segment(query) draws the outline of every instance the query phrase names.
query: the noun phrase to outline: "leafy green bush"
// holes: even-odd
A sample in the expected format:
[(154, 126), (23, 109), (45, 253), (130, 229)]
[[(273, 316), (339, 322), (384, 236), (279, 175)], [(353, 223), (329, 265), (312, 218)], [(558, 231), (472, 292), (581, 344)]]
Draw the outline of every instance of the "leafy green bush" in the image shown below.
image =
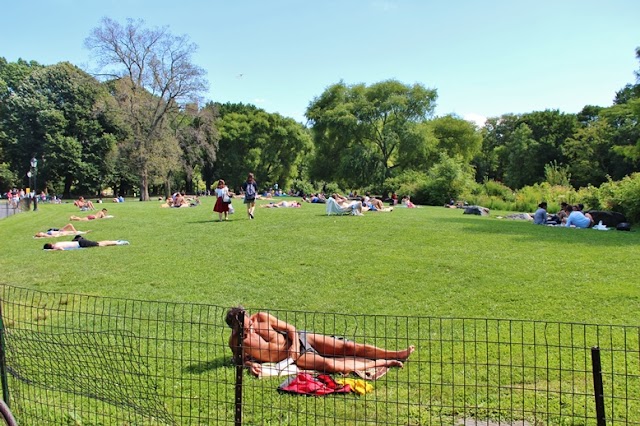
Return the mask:
[(497, 181), (485, 178), (484, 182), (482, 183), (481, 188), (484, 194), (490, 196), (494, 196), (502, 198), (503, 200), (512, 201), (514, 200), (514, 194), (513, 190), (502, 183)]
[(611, 209), (610, 205), (604, 204), (602, 203), (602, 199), (600, 195), (601, 192), (600, 189), (591, 185), (579, 189), (576, 194), (576, 199), (581, 203), (585, 205), (586, 210), (609, 210)]
[(333, 182), (328, 182), (321, 186), (322, 187), (325, 193), (328, 196), (334, 193), (342, 193), (344, 192), (337, 183)]
[(425, 187), (427, 183), (427, 177), (426, 173), (412, 170), (408, 170), (395, 177), (386, 179), (382, 191), (383, 194), (394, 192), (401, 198), (405, 196), (410, 196), (415, 203), (420, 203), (416, 197), (419, 189)]
[(311, 194), (317, 192), (316, 189), (312, 183), (306, 180), (300, 179), (296, 179), (292, 182), (291, 187), (291, 188), (295, 193), (300, 192), (304, 194)]
[(611, 182), (612, 188), (603, 184), (603, 191), (612, 190), (613, 196), (610, 200), (606, 200), (606, 204), (613, 210), (619, 211), (625, 215), (630, 222), (636, 223), (640, 223), (640, 173), (635, 173), (617, 182)]
[(428, 171), (426, 184), (418, 189), (416, 194), (415, 201), (420, 204), (435, 205), (442, 205), (452, 199), (456, 200), (473, 187), (473, 173), (471, 169), (459, 159), (450, 157), (445, 154), (441, 154), (439, 163), (437, 163)]

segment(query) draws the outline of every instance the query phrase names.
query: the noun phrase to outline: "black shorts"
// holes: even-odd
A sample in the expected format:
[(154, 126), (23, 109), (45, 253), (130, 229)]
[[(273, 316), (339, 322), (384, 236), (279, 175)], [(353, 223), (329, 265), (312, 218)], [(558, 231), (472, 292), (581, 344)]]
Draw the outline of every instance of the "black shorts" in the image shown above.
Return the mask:
[(79, 244), (80, 248), (84, 248), (95, 247), (99, 246), (99, 243), (94, 241), (89, 240), (82, 238), (77, 240), (77, 241)]

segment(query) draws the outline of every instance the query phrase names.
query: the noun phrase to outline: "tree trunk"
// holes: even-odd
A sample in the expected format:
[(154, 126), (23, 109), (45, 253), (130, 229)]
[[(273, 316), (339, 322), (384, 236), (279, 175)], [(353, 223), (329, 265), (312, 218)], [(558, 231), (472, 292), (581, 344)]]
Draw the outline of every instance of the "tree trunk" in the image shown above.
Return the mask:
[(149, 201), (148, 179), (148, 173), (145, 166), (141, 172), (140, 198), (140, 201)]

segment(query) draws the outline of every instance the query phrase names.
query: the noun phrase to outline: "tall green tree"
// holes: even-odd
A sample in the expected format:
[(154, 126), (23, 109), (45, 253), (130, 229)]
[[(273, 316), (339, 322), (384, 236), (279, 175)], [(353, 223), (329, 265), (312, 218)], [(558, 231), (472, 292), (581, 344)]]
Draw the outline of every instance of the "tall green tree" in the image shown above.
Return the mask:
[(64, 62), (59, 64), (36, 69), (25, 78), (6, 100), (6, 112), (0, 120), (5, 131), (4, 146), (15, 170), (24, 169), (32, 157), (44, 160), (39, 163), (40, 188), (46, 185), (68, 197), (73, 186), (80, 191), (94, 193), (100, 189), (106, 168), (105, 161), (113, 147), (114, 139), (105, 129), (110, 118), (96, 106), (108, 94), (94, 78), (73, 65)]
[[(357, 185), (359, 177), (365, 169), (368, 174), (368, 182), (381, 184), (391, 173), (392, 169), (396, 167), (402, 144), (417, 136), (413, 125), (429, 119), (434, 111), (437, 94), (436, 89), (427, 89), (420, 84), (406, 85), (394, 80), (388, 80), (368, 86), (361, 84), (348, 86), (343, 82), (330, 86), (318, 97), (313, 100), (306, 111), (306, 116), (312, 124), (316, 156), (309, 172), (317, 179), (337, 181), (347, 181)], [(359, 162), (365, 165), (355, 169), (351, 167), (353, 155), (361, 155)], [(338, 162), (342, 167), (334, 167)]]
[(518, 120), (519, 116), (512, 114), (505, 114), (499, 117), (491, 117), (486, 120), (485, 125), (481, 130), (483, 140), (480, 151), (476, 156), (472, 163), (476, 170), (476, 181), (482, 182), (487, 179), (499, 181), (504, 181), (505, 171), (508, 161), (508, 153), (505, 147), (508, 139), (515, 130), (518, 124)]
[(482, 136), (474, 124), (461, 118), (451, 115), (436, 118), (430, 122), (434, 135), (438, 141), (438, 148), (440, 152), (445, 152), (449, 157), (453, 158), (457, 157), (462, 161), (469, 164), (472, 160), (480, 151), (482, 143)]
[(538, 154), (540, 145), (533, 137), (533, 133), (527, 124), (521, 123), (509, 137), (504, 147), (507, 158), (505, 170), (504, 183), (512, 188), (520, 188), (539, 179), (539, 174), (536, 162), (531, 160)]
[(21, 181), (20, 176), (24, 169), (24, 164), (20, 163), (20, 167), (16, 168), (16, 164), (22, 159), (12, 159), (5, 149), (12, 143), (8, 133), (13, 133), (12, 129), (5, 127), (10, 123), (4, 119), (8, 117), (10, 113), (8, 99), (13, 96), (20, 85), (33, 71), (43, 66), (35, 61), (27, 61), (19, 59), (15, 62), (8, 62), (4, 57), (0, 57), (0, 188), (7, 188), (21, 185)]
[(299, 123), (292, 119), (273, 113), (269, 113), (252, 105), (236, 104), (219, 104), (220, 118), (217, 124), (220, 135), (219, 147), (213, 175), (214, 179), (223, 178), (232, 187), (239, 188), (249, 172), (253, 172), (262, 187), (276, 183), (281, 187), (285, 187), (298, 176), (299, 165), (312, 147), (309, 132)]
[[(115, 86), (118, 90), (117, 97), (120, 105), (126, 113), (132, 136), (129, 152), (138, 172), (140, 188), (140, 199), (145, 201), (149, 199), (149, 186), (154, 179), (165, 178), (156, 174), (162, 172), (155, 163), (164, 153), (173, 152), (178, 143), (176, 138), (167, 137), (169, 123), (178, 114), (181, 103), (194, 102), (206, 88), (205, 73), (203, 69), (193, 64), (191, 58), (197, 47), (188, 40), (187, 36), (174, 36), (166, 27), (150, 29), (145, 27), (143, 21), (129, 19), (124, 26), (108, 18), (104, 18), (100, 26), (94, 29), (84, 44), (96, 54), (99, 68), (111, 79), (121, 79), (123, 84)], [(171, 143), (175, 146), (163, 146)]]

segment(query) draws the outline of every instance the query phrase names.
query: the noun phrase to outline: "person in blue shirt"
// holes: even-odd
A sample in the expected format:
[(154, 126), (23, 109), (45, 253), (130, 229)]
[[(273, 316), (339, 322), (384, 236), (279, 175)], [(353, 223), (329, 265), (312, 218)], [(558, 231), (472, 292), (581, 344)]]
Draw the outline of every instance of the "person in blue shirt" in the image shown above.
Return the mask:
[(581, 211), (574, 207), (574, 209), (569, 215), (565, 223), (566, 227), (574, 226), (578, 228), (588, 228), (593, 225), (593, 220), (590, 215), (586, 215)]
[(545, 202), (541, 202), (538, 206), (538, 208), (534, 214), (534, 224), (541, 225), (546, 225), (547, 223), (547, 203)]

